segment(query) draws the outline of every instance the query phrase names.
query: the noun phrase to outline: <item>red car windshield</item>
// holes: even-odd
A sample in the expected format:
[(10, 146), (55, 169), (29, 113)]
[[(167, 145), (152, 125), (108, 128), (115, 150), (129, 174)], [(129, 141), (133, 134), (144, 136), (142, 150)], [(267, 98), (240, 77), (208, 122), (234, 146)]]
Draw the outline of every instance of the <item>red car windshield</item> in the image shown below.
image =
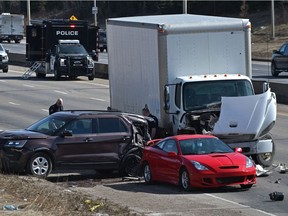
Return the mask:
[(220, 140), (215, 138), (192, 138), (194, 139), (181, 140), (180, 142), (180, 146), (182, 154), (183, 155), (195, 155), (202, 154), (221, 153), (230, 153), (234, 151), (227, 145)]

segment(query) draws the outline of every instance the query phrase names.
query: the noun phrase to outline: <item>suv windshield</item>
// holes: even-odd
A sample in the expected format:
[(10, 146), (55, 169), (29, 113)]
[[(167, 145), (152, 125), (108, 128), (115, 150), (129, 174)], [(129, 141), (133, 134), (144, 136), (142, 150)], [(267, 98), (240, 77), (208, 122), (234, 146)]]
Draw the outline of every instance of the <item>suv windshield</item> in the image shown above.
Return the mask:
[(250, 82), (246, 80), (222, 80), (220, 81), (193, 82), (185, 83), (183, 87), (183, 105), (185, 111), (190, 111), (200, 109), (207, 107), (207, 104), (216, 103), (220, 103), (222, 96), (230, 97), (245, 96), (254, 95), (254, 92)]
[(60, 45), (59, 46), (59, 53), (64, 54), (79, 54), (88, 55), (87, 51), (86, 50), (83, 46), (84, 45), (78, 44), (62, 44)]
[(33, 124), (25, 130), (27, 130), (45, 134), (48, 135), (53, 135), (54, 133), (62, 128), (69, 123), (69, 122), (74, 119), (68, 118), (66, 118), (58, 116), (53, 116), (51, 115)]

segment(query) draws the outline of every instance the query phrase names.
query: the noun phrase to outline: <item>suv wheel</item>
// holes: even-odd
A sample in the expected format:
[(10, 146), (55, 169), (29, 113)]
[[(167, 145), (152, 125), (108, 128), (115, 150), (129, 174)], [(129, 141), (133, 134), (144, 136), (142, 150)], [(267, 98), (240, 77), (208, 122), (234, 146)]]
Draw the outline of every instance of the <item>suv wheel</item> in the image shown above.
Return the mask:
[(271, 67), (271, 72), (273, 77), (278, 77), (279, 73), (277, 70), (275, 62), (272, 62)]
[(141, 160), (140, 156), (139, 156), (135, 154), (130, 154), (125, 157), (121, 170), (121, 174), (124, 176), (137, 177), (139, 173), (140, 166), (140, 162)]
[(32, 156), (27, 165), (27, 172), (37, 177), (44, 178), (48, 176), (52, 169), (52, 165), (50, 157), (47, 154), (43, 153), (37, 153)]

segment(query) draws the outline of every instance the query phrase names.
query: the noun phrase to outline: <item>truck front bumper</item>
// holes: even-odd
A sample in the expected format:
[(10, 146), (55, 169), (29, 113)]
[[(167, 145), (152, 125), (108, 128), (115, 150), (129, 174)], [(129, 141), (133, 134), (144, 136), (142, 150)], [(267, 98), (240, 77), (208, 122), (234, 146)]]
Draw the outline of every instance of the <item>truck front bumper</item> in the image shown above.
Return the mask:
[(76, 66), (74, 67), (60, 67), (59, 69), (59, 73), (60, 71), (61, 75), (64, 75), (73, 77), (80, 76), (87, 76), (94, 75), (94, 68), (80, 67), (76, 67)]
[(266, 139), (264, 140), (258, 140), (250, 142), (246, 142), (240, 143), (242, 142), (236, 143), (227, 143), (230, 147), (234, 149), (237, 148), (242, 148), (243, 154), (248, 155), (255, 154), (268, 153), (273, 152), (273, 140), (271, 139)]

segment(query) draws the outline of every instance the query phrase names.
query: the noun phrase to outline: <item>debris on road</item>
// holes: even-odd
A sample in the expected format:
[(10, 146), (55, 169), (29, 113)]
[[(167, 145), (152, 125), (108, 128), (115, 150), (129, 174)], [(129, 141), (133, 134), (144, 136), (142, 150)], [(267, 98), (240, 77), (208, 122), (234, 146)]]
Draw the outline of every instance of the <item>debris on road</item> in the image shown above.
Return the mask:
[(274, 192), (269, 194), (271, 200), (274, 201), (283, 201), (284, 199), (284, 194), (281, 192)]

